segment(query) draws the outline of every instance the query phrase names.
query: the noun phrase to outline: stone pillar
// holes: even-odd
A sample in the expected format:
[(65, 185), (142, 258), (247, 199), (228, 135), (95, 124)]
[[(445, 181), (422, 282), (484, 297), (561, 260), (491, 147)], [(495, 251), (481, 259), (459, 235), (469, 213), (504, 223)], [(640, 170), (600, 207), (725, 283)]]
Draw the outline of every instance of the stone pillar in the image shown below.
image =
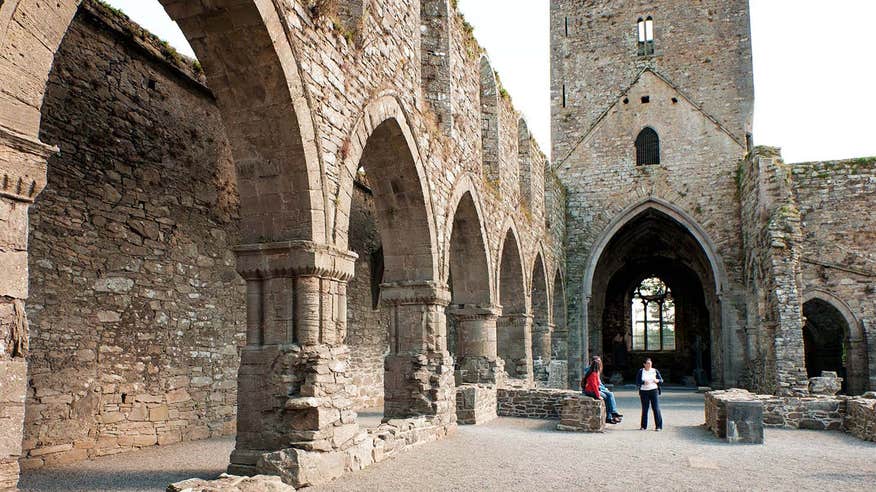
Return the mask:
[(447, 332), (445, 310), (450, 301), (450, 293), (447, 288), (430, 282), (416, 283), (394, 283), (381, 285), (381, 301), (389, 305), (391, 310), (390, 353), (385, 360), (384, 419), (401, 419), (425, 415), (436, 418), (438, 425), (450, 426), (455, 425), (455, 388), (453, 378), (453, 361), (447, 349)]
[(16, 487), (19, 475), (18, 459), (21, 455), (25, 404), (27, 389), (28, 326), (25, 305), (28, 295), (28, 211), (35, 198), (46, 185), (47, 158), (58, 150), (31, 138), (0, 126), (0, 490)]
[[(536, 380), (543, 381), (548, 381), (548, 368), (552, 359), (551, 345), (552, 329), (552, 325), (545, 323), (534, 323), (532, 333), (533, 376)], [(535, 361), (541, 361), (537, 365)]]
[(346, 333), (346, 284), (353, 274), (356, 254), (305, 241), (291, 241), (278, 243), (246, 245), (235, 248), (238, 271), (247, 282), (247, 342), (242, 351), (238, 380), (237, 440), (228, 472), (239, 474), (253, 474), (260, 457), (265, 453), (290, 448), (312, 451), (340, 451), (352, 447), (359, 428), (349, 393), (354, 390), (348, 368), (349, 350), (344, 341)]
[(500, 316), (497, 323), (499, 343), (505, 370), (510, 377), (525, 380), (530, 383), (533, 379), (533, 359), (532, 332), (533, 316), (523, 313), (513, 313)]
[(457, 346), (458, 356), (456, 376), (457, 384), (496, 384), (500, 382), (503, 371), (503, 364), (497, 354), (497, 320), (500, 312), (500, 308), (493, 306), (460, 305), (452, 308), (449, 312), (457, 322), (459, 340)]

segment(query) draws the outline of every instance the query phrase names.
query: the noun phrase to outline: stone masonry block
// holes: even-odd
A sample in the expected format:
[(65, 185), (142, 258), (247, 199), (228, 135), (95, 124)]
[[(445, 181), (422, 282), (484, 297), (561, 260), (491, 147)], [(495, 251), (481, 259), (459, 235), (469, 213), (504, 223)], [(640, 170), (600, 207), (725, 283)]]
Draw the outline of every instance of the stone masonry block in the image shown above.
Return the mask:
[(587, 432), (604, 432), (606, 422), (606, 409), (603, 401), (591, 398), (582, 395), (565, 398), (562, 403), (561, 416), (560, 422), (557, 426), (557, 430), (564, 431)]
[(729, 443), (763, 444), (764, 440), (763, 411), (763, 403), (760, 401), (727, 401), (726, 406), (727, 417), (726, 424), (726, 438)]

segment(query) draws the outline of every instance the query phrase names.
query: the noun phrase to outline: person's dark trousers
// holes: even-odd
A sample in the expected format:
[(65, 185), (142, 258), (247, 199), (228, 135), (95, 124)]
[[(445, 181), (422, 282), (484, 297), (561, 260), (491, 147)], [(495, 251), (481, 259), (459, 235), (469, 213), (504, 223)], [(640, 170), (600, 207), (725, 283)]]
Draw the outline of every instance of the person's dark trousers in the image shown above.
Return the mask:
[(640, 389), (639, 393), (642, 407), (641, 424), (641, 428), (646, 429), (648, 425), (648, 413), (649, 407), (652, 407), (657, 429), (662, 429), (663, 425), (662, 417), (659, 405), (658, 389), (644, 391)]

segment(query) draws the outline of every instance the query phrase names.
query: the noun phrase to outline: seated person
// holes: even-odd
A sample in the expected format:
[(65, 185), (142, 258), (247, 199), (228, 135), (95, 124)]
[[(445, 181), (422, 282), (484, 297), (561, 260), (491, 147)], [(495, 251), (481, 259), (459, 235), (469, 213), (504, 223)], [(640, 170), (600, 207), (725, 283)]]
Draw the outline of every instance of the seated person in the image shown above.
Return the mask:
[(586, 371), (582, 383), (582, 389), (584, 394), (593, 398), (605, 401), (607, 416), (606, 423), (616, 424), (621, 422), (623, 416), (618, 411), (614, 395), (601, 383), (602, 362), (598, 356), (594, 356), (590, 365)]

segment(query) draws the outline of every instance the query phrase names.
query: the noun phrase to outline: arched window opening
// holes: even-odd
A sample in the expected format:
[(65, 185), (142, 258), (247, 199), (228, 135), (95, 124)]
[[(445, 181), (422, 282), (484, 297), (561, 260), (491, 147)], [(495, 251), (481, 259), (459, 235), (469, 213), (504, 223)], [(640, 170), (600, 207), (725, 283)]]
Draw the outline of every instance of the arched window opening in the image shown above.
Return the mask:
[(636, 150), (636, 165), (647, 165), (660, 164), (660, 152), (659, 137), (656, 131), (649, 127), (645, 127), (639, 134), (635, 142)]
[(661, 279), (654, 277), (643, 280), (632, 293), (632, 350), (652, 352), (659, 351), (672, 351), (676, 350), (675, 341), (675, 303), (669, 288)]
[(652, 17), (648, 16), (646, 19), (639, 18), (637, 23), (638, 43), (638, 56), (647, 56), (655, 54), (654, 41), (654, 26)]

